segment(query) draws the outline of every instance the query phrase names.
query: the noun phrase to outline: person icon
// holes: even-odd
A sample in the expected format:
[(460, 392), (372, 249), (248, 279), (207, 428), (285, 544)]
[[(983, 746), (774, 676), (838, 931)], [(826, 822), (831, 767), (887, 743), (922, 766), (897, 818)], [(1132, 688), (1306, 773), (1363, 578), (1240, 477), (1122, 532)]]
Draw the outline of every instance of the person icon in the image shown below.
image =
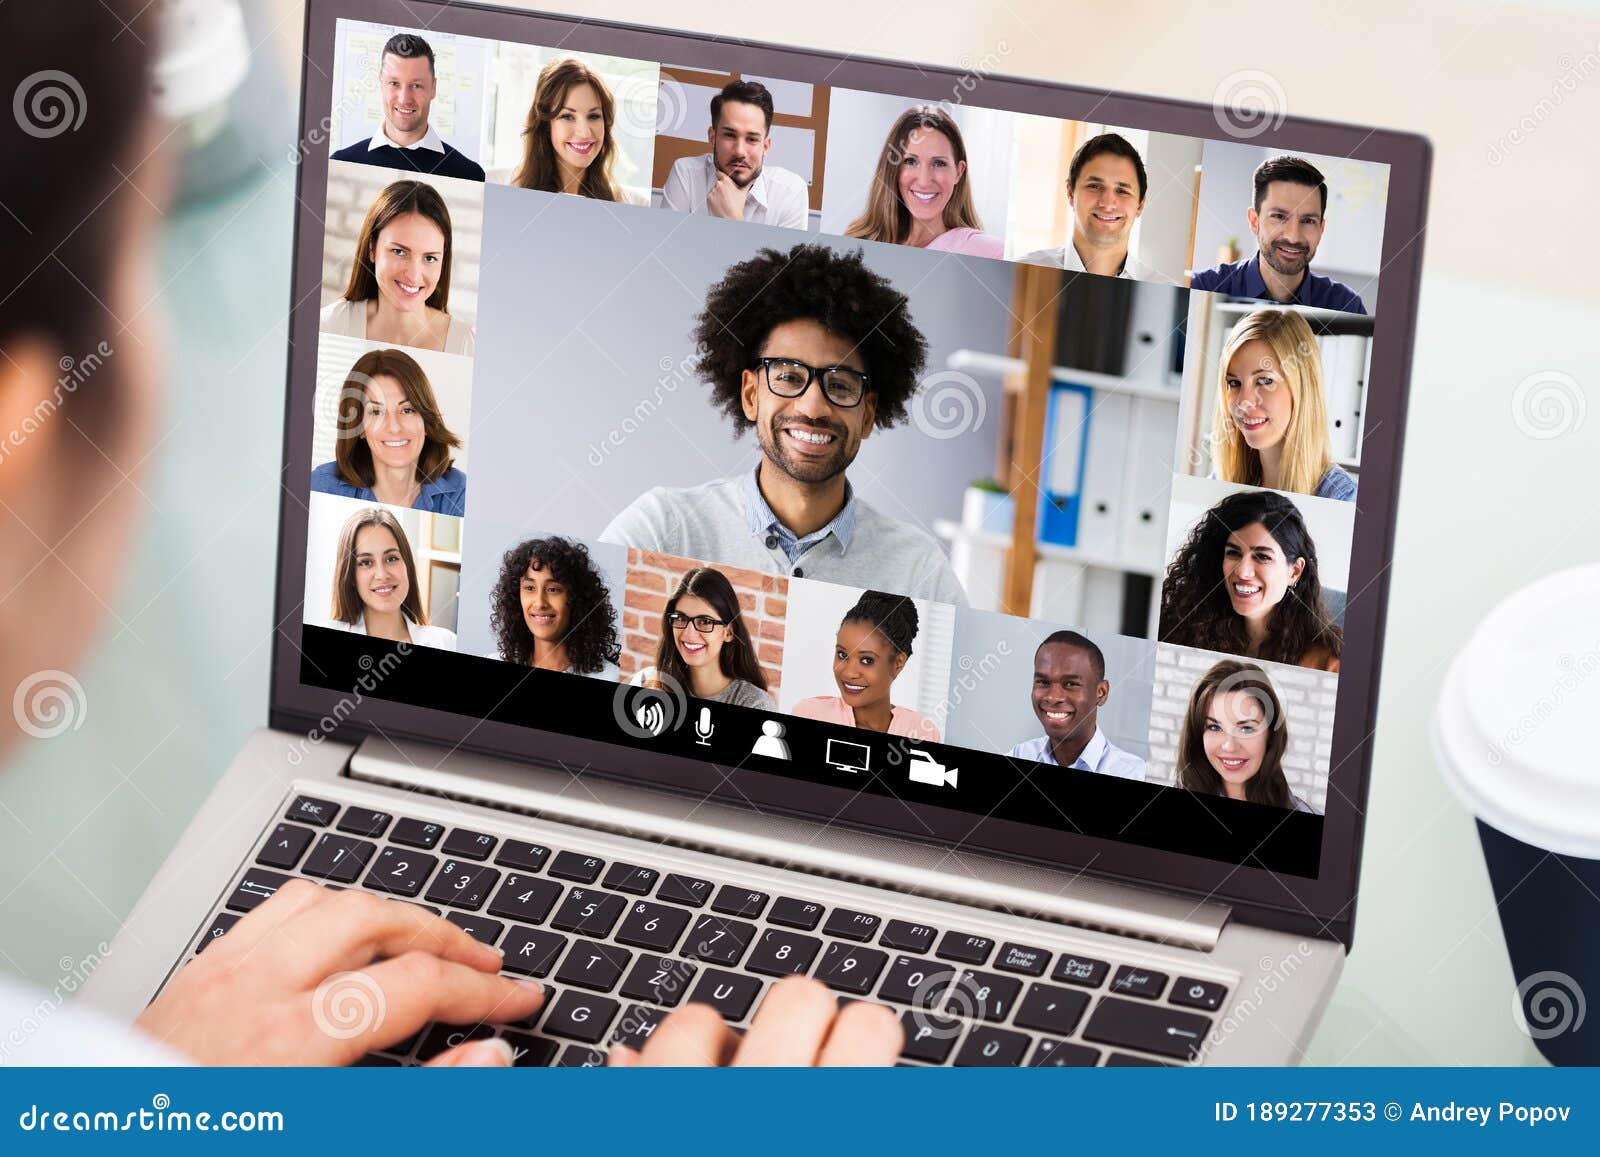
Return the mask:
[(780, 760), (789, 760), (791, 756), (789, 746), (784, 739), (785, 727), (780, 721), (769, 719), (762, 723), (762, 734), (755, 742), (752, 749), (752, 754)]

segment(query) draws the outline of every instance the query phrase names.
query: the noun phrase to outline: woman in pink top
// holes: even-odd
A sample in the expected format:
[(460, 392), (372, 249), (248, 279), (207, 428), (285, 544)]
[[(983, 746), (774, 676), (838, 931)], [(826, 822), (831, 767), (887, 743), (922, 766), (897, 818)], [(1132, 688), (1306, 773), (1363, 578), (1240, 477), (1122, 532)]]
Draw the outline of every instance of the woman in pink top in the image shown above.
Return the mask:
[(891, 705), (890, 688), (907, 663), (918, 628), (918, 614), (911, 599), (867, 590), (845, 616), (836, 636), (833, 671), (840, 695), (808, 697), (795, 705), (793, 714), (806, 718), (939, 743), (941, 734), (932, 720), (910, 708)]

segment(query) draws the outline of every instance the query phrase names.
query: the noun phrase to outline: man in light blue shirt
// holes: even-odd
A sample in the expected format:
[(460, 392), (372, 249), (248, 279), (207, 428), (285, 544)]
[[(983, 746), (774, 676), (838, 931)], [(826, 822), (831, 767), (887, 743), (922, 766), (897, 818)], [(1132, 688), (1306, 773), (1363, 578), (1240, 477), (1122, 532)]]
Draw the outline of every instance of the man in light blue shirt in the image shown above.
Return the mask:
[(1033, 709), (1046, 734), (1018, 744), (1010, 750), (1009, 757), (1143, 781), (1147, 771), (1144, 760), (1111, 744), (1098, 728), (1097, 713), (1108, 697), (1111, 685), (1105, 678), (1104, 656), (1099, 647), (1084, 635), (1063, 629), (1048, 636), (1036, 650), (1031, 697)]

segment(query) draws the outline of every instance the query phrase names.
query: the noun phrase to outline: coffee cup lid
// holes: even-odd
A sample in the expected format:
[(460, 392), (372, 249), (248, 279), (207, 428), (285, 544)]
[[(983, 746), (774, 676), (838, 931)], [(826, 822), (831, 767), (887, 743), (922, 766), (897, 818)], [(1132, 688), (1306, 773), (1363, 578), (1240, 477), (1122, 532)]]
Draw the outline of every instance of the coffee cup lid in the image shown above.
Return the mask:
[(1481, 819), (1506, 834), (1546, 850), (1587, 859), (1600, 859), (1600, 564), (1560, 571), (1519, 590), (1492, 610), (1454, 660), (1443, 683), (1432, 726), (1433, 747), (1446, 778), (1458, 796)]

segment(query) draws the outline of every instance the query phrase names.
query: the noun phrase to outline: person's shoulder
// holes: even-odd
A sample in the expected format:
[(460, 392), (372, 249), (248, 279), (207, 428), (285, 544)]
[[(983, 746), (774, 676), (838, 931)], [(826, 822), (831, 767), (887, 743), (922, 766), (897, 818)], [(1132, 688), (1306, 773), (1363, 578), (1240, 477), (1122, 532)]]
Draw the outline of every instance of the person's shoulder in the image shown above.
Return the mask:
[(700, 153), (679, 158), (672, 165), (669, 171), (669, 179), (675, 177), (681, 180), (687, 181), (697, 169), (704, 167), (708, 153)]
[(1023, 263), (1060, 268), (1064, 267), (1063, 251), (1059, 248), (1035, 250), (1020, 257), (1015, 260)]
[(913, 708), (902, 706), (897, 706), (893, 708), (894, 722), (903, 734), (932, 742), (941, 742), (941, 736), (937, 724), (929, 717)]
[(447, 329), (444, 352), (461, 356), (472, 357), (475, 353), (475, 328), (458, 317), (451, 315)]
[(418, 644), (453, 651), (457, 649), (457, 636), (455, 632), (443, 627), (432, 625), (425, 626), (414, 626)]
[(321, 493), (327, 493), (345, 496), (353, 496), (358, 489), (339, 476), (337, 462), (329, 461), (316, 466), (311, 473), (311, 490)]
[(1340, 666), (1340, 658), (1327, 643), (1317, 643), (1308, 648), (1296, 665), (1300, 667), (1331, 673), (1338, 673)]
[(369, 150), (370, 140), (362, 139), (332, 153), (329, 160), (338, 161), (364, 163)]
[(1192, 275), (1189, 288), (1206, 291), (1214, 291), (1226, 281), (1237, 273), (1237, 266), (1233, 264), (1223, 263), (1209, 269), (1197, 271)]
[(352, 301), (341, 296), (321, 309), (319, 317), (319, 329), (341, 336), (365, 338), (365, 303)]
[(1349, 473), (1337, 465), (1331, 465), (1317, 485), (1315, 496), (1340, 501), (1354, 501), (1357, 496), (1357, 482)]
[(444, 153), (449, 171), (439, 173), (442, 175), (481, 182), (485, 180), (486, 175), (483, 167), (446, 142), (440, 140), (444, 148)]
[(829, 719), (836, 714), (840, 701), (836, 696), (819, 695), (805, 698), (795, 703), (789, 712), (797, 716), (821, 720)]
[(362, 627), (360, 623), (352, 623), (330, 618), (322, 621), (316, 625), (335, 630), (353, 633), (362, 633)]
[(887, 539), (897, 551), (912, 549), (923, 551), (931, 551), (943, 558), (943, 551), (932, 534), (913, 523), (886, 515), (858, 496), (856, 500), (857, 533), (864, 532), (872, 534), (875, 548), (881, 548)]
[(1365, 315), (1367, 311), (1361, 297), (1347, 285), (1333, 278), (1310, 271), (1307, 276), (1312, 279), (1318, 291), (1319, 304), (1323, 307), (1340, 311)]
[(769, 186), (782, 189), (787, 192), (805, 195), (807, 188), (805, 181), (799, 174), (780, 166), (767, 165), (762, 168), (768, 179)]

